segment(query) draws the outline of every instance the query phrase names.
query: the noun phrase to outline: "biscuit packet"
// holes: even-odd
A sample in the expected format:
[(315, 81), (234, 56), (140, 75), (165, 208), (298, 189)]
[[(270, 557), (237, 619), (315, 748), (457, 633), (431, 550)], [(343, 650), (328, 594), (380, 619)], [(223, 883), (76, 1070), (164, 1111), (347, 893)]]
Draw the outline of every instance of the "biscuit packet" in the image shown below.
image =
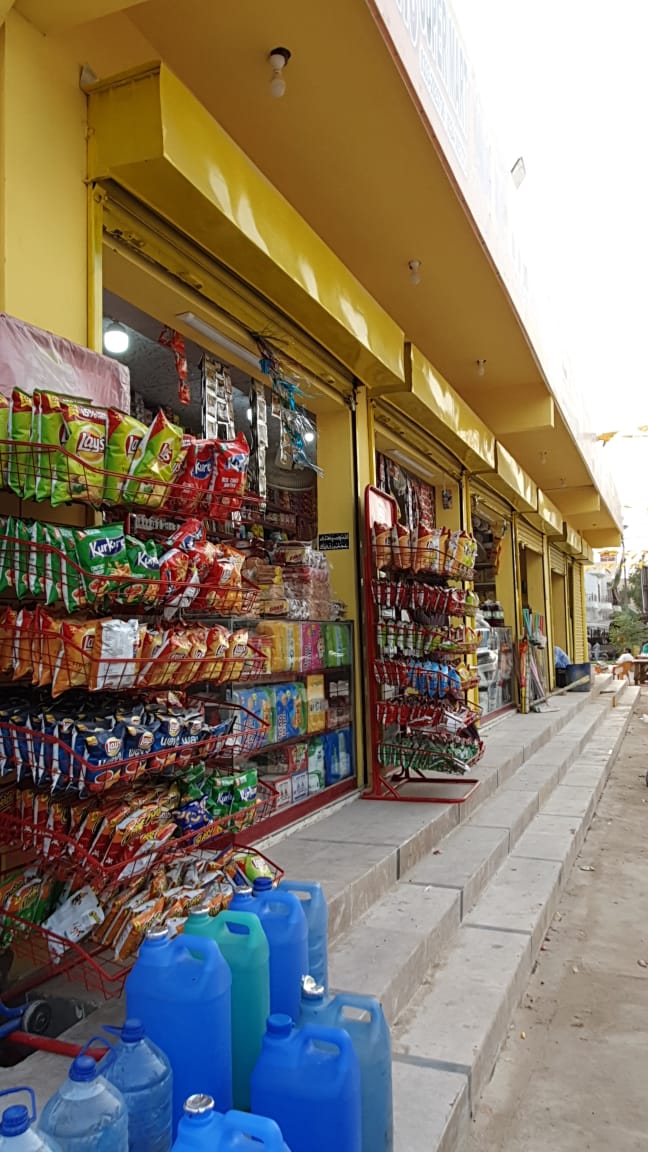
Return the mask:
[(104, 494), (104, 503), (115, 504), (120, 502), (125, 481), (133, 464), (142, 441), (147, 433), (146, 426), (140, 421), (111, 407), (107, 414), (107, 425), (106, 472)]
[(77, 529), (75, 535), (76, 556), (84, 574), (85, 587), (88, 603), (92, 604), (121, 589), (123, 580), (131, 575), (129, 560), (123, 524), (109, 524), (85, 529)]
[(36, 501), (44, 501), (50, 499), (56, 474), (57, 453), (62, 441), (63, 431), (63, 418), (60, 397), (54, 393), (39, 390), (34, 392), (35, 416), (38, 443), (49, 450), (38, 450), (35, 463), (36, 473)]
[(51, 502), (53, 506), (74, 500), (86, 501), (95, 505), (102, 503), (104, 490), (104, 472), (107, 430), (107, 415), (105, 410), (62, 401), (61, 406), (63, 425), (63, 451), (57, 456), (56, 477), (52, 486)]
[(123, 498), (125, 502), (152, 508), (159, 508), (165, 503), (168, 497), (177, 459), (182, 449), (184, 434), (180, 427), (171, 423), (160, 409), (137, 449), (129, 472), (130, 480), (124, 485)]
[(10, 489), (18, 496), (27, 499), (34, 498), (36, 487), (36, 479), (34, 451), (31, 446), (34, 406), (32, 398), (19, 388), (13, 388), (11, 397), (9, 421), (9, 436), (11, 443), (9, 454), (7, 482)]

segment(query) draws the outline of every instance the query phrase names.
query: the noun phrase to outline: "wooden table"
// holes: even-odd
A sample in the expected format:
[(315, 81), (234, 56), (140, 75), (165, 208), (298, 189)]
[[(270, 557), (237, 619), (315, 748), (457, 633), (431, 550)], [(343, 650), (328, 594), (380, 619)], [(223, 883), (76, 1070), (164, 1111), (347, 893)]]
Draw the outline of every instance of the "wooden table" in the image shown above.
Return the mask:
[(634, 659), (634, 681), (635, 685), (645, 684), (648, 683), (648, 655), (642, 655), (644, 656), (639, 656)]

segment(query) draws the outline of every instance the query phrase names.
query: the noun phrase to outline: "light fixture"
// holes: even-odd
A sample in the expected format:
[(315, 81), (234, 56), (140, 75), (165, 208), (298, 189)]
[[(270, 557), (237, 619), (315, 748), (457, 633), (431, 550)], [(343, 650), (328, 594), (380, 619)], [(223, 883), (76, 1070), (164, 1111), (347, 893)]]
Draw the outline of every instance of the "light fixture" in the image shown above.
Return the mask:
[(422, 262), (417, 259), (413, 259), (408, 262), (410, 284), (415, 286), (419, 285), (421, 281), (421, 272)]
[(306, 443), (313, 443), (315, 439), (315, 434), (311, 431), (306, 431), (304, 435), (304, 439)]
[(283, 47), (279, 47), (272, 50), (269, 54), (269, 59), (272, 69), (272, 76), (270, 86), (271, 93), (274, 98), (280, 98), (284, 96), (286, 89), (286, 84), (284, 76), (284, 70), (290, 60), (291, 54), (289, 50)]
[(433, 484), (438, 483), (438, 476), (429, 469), (422, 463), (402, 452), (398, 450), (393, 450), (389, 454), (392, 458), (412, 468), (415, 473)]
[(112, 354), (122, 354), (127, 351), (130, 343), (129, 333), (123, 325), (118, 322), (113, 322), (106, 329), (103, 336), (103, 344), (106, 351)]
[(519, 189), (526, 176), (526, 169), (524, 160), (521, 155), (514, 164), (511, 170), (512, 179), (516, 189)]
[(486, 369), (486, 359), (478, 359), (476, 362), (477, 375), (480, 377), (484, 377)]
[(253, 416), (252, 408), (248, 406), (246, 414), (248, 421), (251, 425)]
[(183, 321), (185, 325), (191, 328), (222, 348), (258, 371), (260, 358), (248, 349), (223, 335), (208, 323), (190, 312), (175, 315), (177, 320)]

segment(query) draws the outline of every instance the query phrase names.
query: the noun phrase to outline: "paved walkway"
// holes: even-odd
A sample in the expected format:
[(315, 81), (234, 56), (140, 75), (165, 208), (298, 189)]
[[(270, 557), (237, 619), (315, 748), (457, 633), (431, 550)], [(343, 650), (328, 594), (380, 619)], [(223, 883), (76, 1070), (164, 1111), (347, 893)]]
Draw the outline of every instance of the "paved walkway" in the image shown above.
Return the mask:
[(620, 754), (591, 829), (550, 928), (526, 996), (515, 1017), (491, 1082), (484, 1093), (470, 1136), (459, 1152), (610, 1152), (644, 1152), (648, 1146), (648, 794), (645, 779), (648, 768), (648, 725), (641, 718), (648, 710), (648, 690), (644, 689)]

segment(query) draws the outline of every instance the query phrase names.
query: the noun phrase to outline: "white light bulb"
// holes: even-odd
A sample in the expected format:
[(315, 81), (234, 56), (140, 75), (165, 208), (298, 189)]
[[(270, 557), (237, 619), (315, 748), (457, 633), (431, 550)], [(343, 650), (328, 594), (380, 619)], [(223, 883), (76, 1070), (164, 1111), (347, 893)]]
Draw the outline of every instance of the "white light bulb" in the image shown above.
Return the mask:
[(312, 443), (315, 439), (315, 434), (311, 431), (307, 431), (304, 436), (305, 443)]
[(252, 412), (252, 408), (248, 406), (247, 413), (247, 419), (249, 423), (252, 423), (253, 414)]
[(121, 354), (127, 351), (130, 342), (130, 338), (128, 333), (124, 326), (118, 323), (111, 323), (104, 333), (103, 342), (106, 351), (113, 354)]
[(285, 95), (286, 89), (286, 83), (280, 70), (274, 70), (270, 86), (271, 94), (274, 98), (281, 98)]

